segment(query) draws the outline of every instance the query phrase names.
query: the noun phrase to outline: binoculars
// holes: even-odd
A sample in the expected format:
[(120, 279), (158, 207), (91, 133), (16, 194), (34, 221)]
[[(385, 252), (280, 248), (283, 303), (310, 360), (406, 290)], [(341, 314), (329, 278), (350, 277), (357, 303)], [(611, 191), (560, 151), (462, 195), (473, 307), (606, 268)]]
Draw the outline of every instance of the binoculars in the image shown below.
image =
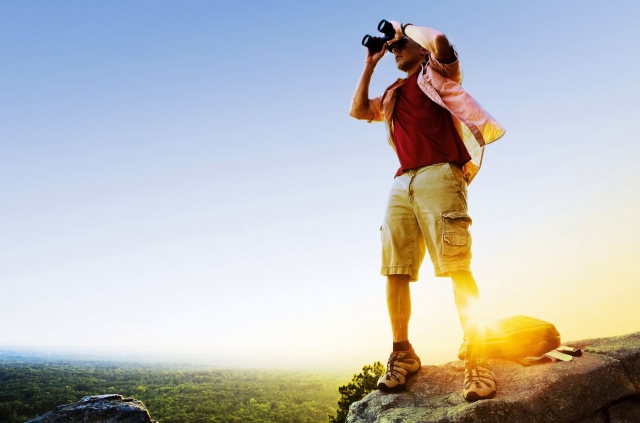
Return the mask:
[(381, 37), (375, 37), (368, 34), (363, 37), (362, 41), (362, 45), (368, 48), (371, 54), (373, 54), (381, 51), (385, 43), (391, 40), (395, 37), (395, 30), (392, 24), (383, 18), (378, 25), (378, 31), (385, 35)]

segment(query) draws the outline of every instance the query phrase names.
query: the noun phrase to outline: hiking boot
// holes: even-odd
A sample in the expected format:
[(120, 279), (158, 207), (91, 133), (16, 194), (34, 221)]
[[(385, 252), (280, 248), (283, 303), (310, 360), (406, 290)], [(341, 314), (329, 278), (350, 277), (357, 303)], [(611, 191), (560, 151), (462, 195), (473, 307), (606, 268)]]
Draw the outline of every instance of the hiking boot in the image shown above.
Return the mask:
[(377, 385), (380, 390), (384, 391), (388, 391), (400, 389), (404, 387), (407, 380), (421, 369), (421, 361), (412, 348), (408, 351), (400, 351), (392, 352), (388, 361), (386, 373), (379, 378)]
[(495, 377), (491, 370), (487, 359), (481, 358), (465, 359), (465, 372), (463, 388), (463, 396), (466, 401), (473, 402), (482, 399), (494, 398), (497, 390)]

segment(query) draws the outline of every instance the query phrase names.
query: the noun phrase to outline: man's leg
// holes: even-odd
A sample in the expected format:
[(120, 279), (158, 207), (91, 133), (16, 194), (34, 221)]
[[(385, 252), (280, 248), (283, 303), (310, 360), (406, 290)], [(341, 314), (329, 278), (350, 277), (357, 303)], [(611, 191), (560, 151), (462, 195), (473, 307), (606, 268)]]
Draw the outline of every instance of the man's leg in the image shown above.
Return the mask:
[(475, 337), (476, 326), (478, 323), (478, 317), (476, 316), (479, 298), (479, 291), (473, 275), (469, 271), (463, 270), (448, 272), (453, 282), (454, 299), (458, 312), (460, 321), (466, 338), (470, 343)]
[(393, 347), (387, 365), (386, 373), (378, 379), (378, 388), (382, 390), (391, 390), (403, 388), (408, 378), (420, 370), (421, 362), (410, 344), (408, 336), (408, 328), (411, 311), (410, 282), (418, 279), (420, 266), (424, 257), (426, 246), (412, 205), (411, 184), (416, 171), (408, 171), (394, 179), (381, 229), (382, 253), (381, 274), (387, 276), (386, 297), (392, 332)]
[(465, 360), (465, 375), (463, 387), (463, 396), (468, 401), (475, 401), (481, 399), (492, 398), (496, 392), (496, 381), (488, 362), (482, 355), (477, 338), (480, 327), (478, 312), (479, 290), (471, 272), (465, 270), (448, 272), (453, 282), (454, 298), (467, 342), (467, 356)]
[(411, 307), (410, 288), (409, 275), (387, 275), (387, 282), (386, 290), (387, 300), (387, 304), (391, 325), (394, 344), (404, 342), (408, 342), (408, 327), (411, 314)]
[(393, 338), (393, 350), (388, 361), (386, 373), (378, 379), (378, 388), (386, 391), (403, 388), (407, 379), (420, 370), (421, 364), (420, 360), (414, 351), (408, 339), (408, 326), (411, 313), (410, 282), (410, 275), (387, 275), (387, 303)]
[[(468, 356), (469, 360), (465, 360), (465, 377), (463, 391), (464, 398), (470, 401), (490, 397), (496, 393), (495, 379), (482, 358), (473, 353), (477, 348), (475, 329), (478, 320), (477, 315), (478, 288), (470, 271), (471, 251), (471, 235), (468, 229), (472, 221), (467, 209), (467, 185), (460, 167), (454, 163), (442, 163), (422, 168), (417, 172), (412, 186), (414, 210), (433, 263), (436, 276), (450, 276), (453, 282), (455, 304), (459, 313), (459, 317), (473, 354)], [(491, 386), (487, 386), (482, 379), (488, 378)]]

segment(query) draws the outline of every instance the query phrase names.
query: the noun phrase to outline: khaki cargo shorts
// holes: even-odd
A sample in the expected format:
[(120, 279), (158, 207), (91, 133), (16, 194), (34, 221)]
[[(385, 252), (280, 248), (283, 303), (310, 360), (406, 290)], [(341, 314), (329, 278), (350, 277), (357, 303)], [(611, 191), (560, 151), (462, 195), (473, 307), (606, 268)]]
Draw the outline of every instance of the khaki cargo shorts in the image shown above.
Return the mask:
[(407, 171), (394, 179), (381, 232), (382, 240), (382, 275), (408, 274), (411, 281), (417, 281), (421, 264), (425, 255), (425, 250), (429, 252), (436, 276), (448, 276), (448, 272), (459, 270), (470, 270), (471, 248), (471, 236), (468, 229), (472, 222), (467, 212), (467, 185), (460, 167), (453, 163), (440, 163)]

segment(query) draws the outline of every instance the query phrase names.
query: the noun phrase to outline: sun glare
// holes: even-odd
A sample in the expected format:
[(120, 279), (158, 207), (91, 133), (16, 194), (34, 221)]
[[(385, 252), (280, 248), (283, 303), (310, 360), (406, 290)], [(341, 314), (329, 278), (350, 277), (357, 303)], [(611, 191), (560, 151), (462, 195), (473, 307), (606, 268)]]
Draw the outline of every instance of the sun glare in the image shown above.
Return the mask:
[(474, 337), (483, 338), (487, 332), (495, 332), (497, 329), (497, 320), (485, 313), (480, 301), (478, 300), (472, 300), (467, 307), (461, 310), (461, 317), (465, 323), (465, 335), (468, 341)]

